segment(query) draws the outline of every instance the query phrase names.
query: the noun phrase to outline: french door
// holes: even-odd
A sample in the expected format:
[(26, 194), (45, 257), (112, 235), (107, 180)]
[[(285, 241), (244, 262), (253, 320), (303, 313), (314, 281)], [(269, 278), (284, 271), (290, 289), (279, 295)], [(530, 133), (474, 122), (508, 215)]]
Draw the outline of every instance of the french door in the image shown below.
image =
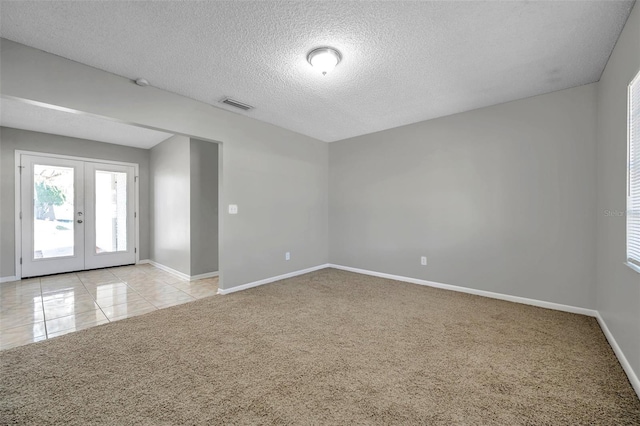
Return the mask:
[(135, 263), (135, 218), (134, 186), (135, 170), (133, 166), (53, 157), (20, 154), (21, 174), (21, 247), (22, 277), (27, 277)]

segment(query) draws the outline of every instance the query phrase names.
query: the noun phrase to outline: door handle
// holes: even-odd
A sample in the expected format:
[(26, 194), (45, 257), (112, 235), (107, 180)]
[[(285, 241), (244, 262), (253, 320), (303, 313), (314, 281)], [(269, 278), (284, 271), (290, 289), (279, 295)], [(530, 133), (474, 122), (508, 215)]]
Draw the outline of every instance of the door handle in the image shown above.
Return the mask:
[(83, 223), (83, 220), (77, 220), (77, 223)]

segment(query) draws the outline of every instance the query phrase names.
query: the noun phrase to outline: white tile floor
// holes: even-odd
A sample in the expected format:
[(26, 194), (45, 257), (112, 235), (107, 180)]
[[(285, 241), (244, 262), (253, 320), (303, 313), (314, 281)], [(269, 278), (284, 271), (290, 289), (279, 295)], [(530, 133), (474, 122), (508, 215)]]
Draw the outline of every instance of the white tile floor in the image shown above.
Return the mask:
[(215, 295), (217, 291), (218, 278), (211, 278), (194, 281), (187, 281), (147, 264), (48, 276), (0, 284), (0, 350), (51, 338), (79, 330), (133, 316)]

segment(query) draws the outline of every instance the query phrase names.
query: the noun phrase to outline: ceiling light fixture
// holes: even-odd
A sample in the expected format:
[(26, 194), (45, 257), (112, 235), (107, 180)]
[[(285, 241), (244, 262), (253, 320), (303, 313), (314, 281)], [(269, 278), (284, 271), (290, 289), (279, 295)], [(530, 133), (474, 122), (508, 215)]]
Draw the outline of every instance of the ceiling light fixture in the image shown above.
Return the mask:
[(324, 75), (335, 68), (341, 60), (342, 57), (339, 51), (330, 47), (321, 47), (312, 50), (307, 57), (308, 62), (315, 68), (319, 70)]

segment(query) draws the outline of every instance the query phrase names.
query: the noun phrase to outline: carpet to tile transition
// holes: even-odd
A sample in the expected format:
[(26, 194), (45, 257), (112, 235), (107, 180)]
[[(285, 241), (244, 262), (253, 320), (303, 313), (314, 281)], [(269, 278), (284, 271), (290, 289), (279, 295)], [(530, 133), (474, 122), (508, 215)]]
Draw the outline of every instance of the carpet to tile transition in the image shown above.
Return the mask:
[(0, 424), (126, 425), (229, 424), (571, 424), (640, 424), (640, 403), (594, 318), (333, 270), (328, 269), (226, 296), (216, 296), (22, 347), (0, 352)]

